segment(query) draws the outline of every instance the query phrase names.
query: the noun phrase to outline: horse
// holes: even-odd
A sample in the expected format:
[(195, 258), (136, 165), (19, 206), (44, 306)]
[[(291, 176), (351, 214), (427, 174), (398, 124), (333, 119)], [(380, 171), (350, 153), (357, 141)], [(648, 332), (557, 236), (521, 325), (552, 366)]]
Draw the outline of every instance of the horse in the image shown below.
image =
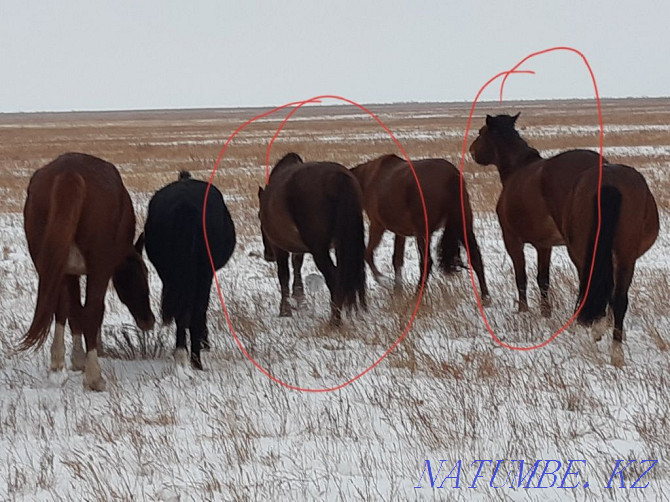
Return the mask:
[[(361, 190), (354, 176), (343, 165), (331, 162), (305, 162), (295, 153), (288, 153), (273, 167), (266, 188), (259, 187), (259, 215), (266, 259), (276, 260), (281, 296), (279, 317), (292, 316), (289, 300), (289, 275), (288, 260), (291, 253), (294, 273), (293, 294), (300, 302), (303, 295), (303, 286), (300, 271), (305, 253), (311, 253), (317, 267), (324, 277), (331, 296), (331, 325), (340, 326), (342, 309), (366, 308), (365, 288), (364, 229), (362, 213)], [(330, 249), (334, 245), (337, 265), (330, 258)]]
[[(391, 153), (356, 166), (351, 171), (359, 182), (363, 193), (364, 207), (370, 222), (368, 244), (365, 251), (365, 258), (376, 280), (382, 276), (374, 262), (374, 251), (378, 246), (385, 231), (389, 230), (395, 234), (393, 261), (396, 288), (401, 284), (404, 250), (406, 237), (416, 237), (420, 261), (420, 274), (417, 291), (421, 288), (423, 272), (426, 266), (426, 283), (431, 272), (433, 261), (430, 255), (430, 234), (441, 228), (445, 228), (439, 244), (439, 265), (444, 272), (453, 272), (460, 264), (460, 245), (468, 244), (472, 263), (478, 278), (483, 300), (488, 303), (489, 296), (480, 251), (473, 231), (472, 212), (467, 192), (464, 188), (464, 204), (466, 220), (466, 232), (462, 224), (460, 185), (460, 174), (456, 167), (446, 160), (437, 158), (412, 161), (425, 203), (425, 213), (416, 180), (407, 161)], [(426, 237), (426, 215), (428, 219), (428, 241)], [(427, 253), (429, 263), (424, 262)]]
[[(182, 171), (175, 182), (170, 183), (156, 192), (150, 201), (144, 230), (147, 256), (156, 269), (163, 283), (161, 306), (162, 321), (169, 324), (174, 318), (176, 325), (176, 339), (175, 360), (179, 366), (187, 366), (186, 329), (190, 335), (190, 363), (195, 369), (202, 370), (201, 349), (208, 350), (210, 346), (206, 322), (213, 272), (206, 246), (203, 225), (203, 205), (208, 183), (193, 179), (188, 171)], [(221, 193), (214, 185), (210, 185), (205, 211), (207, 238), (214, 268), (218, 271), (229, 261), (237, 240), (234, 225)]]
[[(527, 282), (523, 249), (527, 242), (536, 248), (538, 255), (538, 283), (541, 294), (542, 313), (546, 316), (552, 314), (548, 298), (550, 258), (553, 246), (566, 245), (571, 260), (577, 268), (579, 279), (579, 291), (576, 310), (581, 306), (577, 318), (583, 325), (593, 325), (605, 317), (608, 304), (614, 315), (613, 343), (611, 349), (611, 361), (614, 366), (623, 366), (623, 322), (628, 305), (628, 292), (633, 276), (636, 260), (652, 246), (658, 235), (659, 221), (656, 203), (643, 176), (632, 167), (609, 163), (603, 158), (602, 187), (599, 191), (599, 154), (588, 150), (569, 150), (546, 160), (521, 137), (514, 127), (519, 115), (487, 116), (485, 124), (470, 147), (470, 153), (477, 163), (482, 165), (495, 164), (503, 184), (497, 208), (505, 246), (513, 262), (519, 298), (519, 311), (527, 311), (526, 288)], [(599, 208), (601, 212), (601, 228), (597, 236)], [(603, 333), (595, 332), (595, 337), (598, 341)]]
[[(133, 246), (136, 220), (130, 197), (115, 166), (101, 159), (83, 153), (68, 153), (60, 156), (34, 173), (29, 182), (24, 210), (24, 226), (30, 254), (39, 276), (37, 299), (33, 320), (20, 345), (21, 350), (41, 347), (47, 339), (54, 315), (56, 321), (54, 339), (51, 348), (51, 373), (65, 370), (64, 327), (68, 321), (74, 340), (71, 362), (74, 370), (84, 370), (84, 387), (96, 391), (103, 391), (106, 385), (98, 361), (97, 338), (102, 323), (106, 290), (111, 277), (120, 299), (128, 308), (138, 326), (143, 330), (152, 330), (155, 320), (150, 307), (147, 269), (142, 258), (143, 241), (141, 236)], [(80, 275), (87, 275), (85, 304), (81, 306)], [(86, 342), (86, 355), (83, 350), (81, 339), (82, 331)]]

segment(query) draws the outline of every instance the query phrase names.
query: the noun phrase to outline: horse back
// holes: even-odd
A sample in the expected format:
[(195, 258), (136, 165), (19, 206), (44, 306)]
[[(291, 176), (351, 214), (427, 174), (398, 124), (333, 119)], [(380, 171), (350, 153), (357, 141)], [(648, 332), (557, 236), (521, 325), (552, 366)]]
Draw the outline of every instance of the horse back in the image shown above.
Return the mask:
[[(190, 178), (169, 184), (156, 192), (150, 201), (145, 230), (147, 252), (152, 262), (163, 275), (175, 267), (183, 267), (189, 260), (209, 266), (209, 256), (206, 249), (203, 227), (203, 206), (208, 183)], [(216, 270), (223, 267), (232, 254), (236, 241), (234, 225), (221, 193), (214, 185), (210, 185), (205, 212), (207, 239)]]
[(77, 220), (69, 223), (76, 228), (73, 243), (88, 262), (96, 255), (95, 261), (108, 268), (112, 269), (121, 262), (132, 245), (135, 229), (135, 216), (130, 197), (115, 166), (94, 156), (78, 153), (69, 153), (63, 155), (36, 171), (30, 181), (24, 212), (27, 241), (33, 260), (39, 255), (43, 237), (47, 234), (47, 226), (60, 218), (55, 213), (76, 204), (80, 205), (80, 209), (69, 217)]

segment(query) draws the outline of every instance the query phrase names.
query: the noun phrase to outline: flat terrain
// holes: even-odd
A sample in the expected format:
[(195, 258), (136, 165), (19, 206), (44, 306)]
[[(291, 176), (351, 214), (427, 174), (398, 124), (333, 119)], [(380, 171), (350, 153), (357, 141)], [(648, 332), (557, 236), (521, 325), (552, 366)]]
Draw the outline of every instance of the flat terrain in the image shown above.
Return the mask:
[[(212, 295), (209, 320), (213, 350), (205, 355), (206, 372), (177, 369), (172, 361), (173, 327), (160, 325), (151, 334), (140, 333), (110, 287), (102, 336), (108, 356), (101, 363), (108, 391), (98, 394), (83, 391), (81, 373), (71, 372), (59, 379), (48, 378), (49, 347), (32, 354), (14, 351), (33, 315), (37, 278), (24, 241), (22, 207), (31, 173), (63, 152), (78, 151), (99, 156), (117, 165), (132, 196), (141, 228), (151, 194), (187, 168), (197, 178), (208, 180), (228, 135), (262, 109), (20, 114), (0, 115), (0, 500), (258, 500), (357, 499), (540, 500), (666, 500), (670, 491), (670, 399), (670, 299), (668, 219), (670, 215), (670, 99), (604, 100), (604, 155), (611, 161), (632, 165), (645, 175), (661, 212), (661, 232), (653, 248), (638, 262), (626, 320), (625, 367), (618, 371), (609, 364), (610, 335), (595, 343), (586, 329), (572, 325), (543, 350), (510, 351), (495, 344), (480, 317), (467, 271), (448, 277), (433, 274), (408, 335), (376, 368), (342, 390), (322, 394), (291, 391), (269, 380), (243, 355), (232, 336), (216, 293)], [(285, 112), (255, 122), (233, 139), (212, 180), (224, 194), (238, 231), (238, 245), (230, 263), (217, 275), (234, 330), (250, 355), (273, 375), (297, 387), (322, 388), (342, 384), (375, 362), (403, 333), (416, 303), (412, 289), (419, 276), (415, 244), (408, 242), (404, 275), (407, 287), (397, 296), (390, 284), (369, 282), (370, 311), (345, 319), (341, 330), (328, 327), (328, 291), (312, 279), (307, 304), (290, 319), (279, 318), (279, 288), (274, 264), (264, 262), (257, 213), (257, 186), (264, 184), (266, 149)], [(564, 248), (554, 251), (552, 267), (552, 318), (539, 317), (539, 293), (533, 280), (529, 286), (530, 312), (518, 315), (511, 260), (504, 249), (494, 207), (500, 187), (496, 168), (477, 166), (468, 156), (464, 171), (475, 215), (475, 225), (493, 301), (485, 311), (495, 333), (509, 343), (528, 346), (548, 338), (570, 318), (577, 293), (577, 276)], [(366, 114), (351, 106), (313, 106), (298, 111), (279, 136), (269, 157), (272, 163), (291, 150), (310, 160), (333, 160), (350, 166), (385, 153), (400, 153), (386, 133)], [(518, 123), (522, 135), (545, 156), (570, 148), (598, 148), (598, 111), (592, 101), (544, 101), (478, 105), (468, 145), (487, 114), (522, 112)], [(470, 104), (371, 105), (413, 158), (444, 157), (458, 166)], [(549, 490), (489, 487), (496, 459), (505, 459), (493, 484), (502, 485), (514, 459), (556, 459), (563, 463), (557, 483)], [(618, 475), (605, 489), (617, 460), (659, 460), (635, 489), (622, 489)], [(429, 458), (435, 477), (441, 460), (446, 460), (435, 487), (461, 458), (460, 488), (449, 478), (442, 489), (432, 489), (424, 468)], [(387, 233), (376, 255), (378, 266), (390, 279), (392, 240)], [(558, 488), (570, 459), (581, 459), (580, 476), (566, 481), (576, 489)], [(634, 463), (622, 478), (629, 488), (649, 464)], [(154, 312), (158, 311), (161, 283), (150, 265)], [(474, 490), (470, 488), (478, 459), (489, 459)], [(529, 279), (535, 277), (535, 254), (528, 249)], [(308, 257), (304, 274), (318, 273)]]

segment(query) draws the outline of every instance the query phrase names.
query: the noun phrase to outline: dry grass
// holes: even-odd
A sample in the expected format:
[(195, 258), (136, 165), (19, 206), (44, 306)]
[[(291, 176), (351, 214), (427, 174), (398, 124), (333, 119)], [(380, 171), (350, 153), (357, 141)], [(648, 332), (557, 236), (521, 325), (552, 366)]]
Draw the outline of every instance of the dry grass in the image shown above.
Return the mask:
[[(259, 110), (207, 110), (197, 111), (12, 115), (0, 116), (1, 258), (0, 411), (0, 498), (160, 500), (197, 499), (403, 499), (435, 496), (435, 491), (414, 491), (425, 458), (499, 459), (588, 458), (589, 480), (607, 482), (615, 458), (662, 458), (670, 448), (667, 437), (670, 409), (664, 392), (670, 382), (667, 254), (670, 244), (665, 231), (637, 269), (627, 326), (627, 368), (616, 372), (608, 363), (607, 341), (594, 345), (585, 331), (571, 328), (544, 350), (520, 353), (498, 348), (482, 325), (466, 271), (445, 278), (435, 270), (407, 338), (375, 370), (341, 392), (315, 395), (292, 392), (269, 381), (239, 353), (213, 293), (209, 326), (214, 349), (204, 355), (208, 371), (198, 374), (174, 368), (168, 359), (175, 341), (171, 326), (162, 326), (148, 338), (127, 325), (128, 317), (115, 295), (108, 295), (104, 337), (108, 357), (102, 360), (109, 390), (101, 395), (83, 392), (78, 374), (54, 389), (44, 378), (47, 350), (31, 356), (11, 352), (30, 318), (36, 278), (23, 241), (20, 213), (29, 176), (34, 170), (69, 149), (95, 154), (118, 165), (133, 198), (141, 226), (151, 193), (187, 168), (202, 180), (208, 178), (225, 138), (241, 123)], [(412, 291), (419, 276), (415, 246), (407, 245), (404, 291), (395, 296), (389, 286), (370, 283), (370, 311), (346, 318), (342, 330), (329, 328), (326, 290), (310, 291), (305, 306), (290, 319), (278, 319), (278, 289), (274, 265), (261, 261), (255, 187), (264, 182), (265, 148), (280, 118), (252, 125), (234, 141), (215, 177), (234, 218), (238, 234), (237, 251), (219, 277), (235, 331), (251, 356), (278, 378), (304, 387), (328, 387), (349, 379), (376, 360), (402, 333), (416, 302)], [(511, 263), (504, 250), (494, 208), (500, 186), (495, 169), (475, 166), (468, 158), (466, 175), (494, 304), (485, 311), (494, 330), (510, 344), (529, 345), (547, 337), (569, 317), (576, 293), (576, 277), (563, 249), (555, 252), (552, 273), (552, 319), (537, 316), (538, 289), (532, 279), (529, 285), (530, 313), (516, 316)], [(348, 166), (396, 149), (371, 119), (341, 107), (314, 107), (298, 112), (305, 120), (290, 122), (272, 151), (271, 161), (293, 149), (309, 160), (334, 159)], [(400, 138), (411, 157), (441, 156), (458, 164), (469, 104), (428, 104), (371, 107)], [(590, 102), (483, 104), (473, 127), (478, 129), (482, 114), (522, 110), (523, 132), (541, 150), (597, 146), (597, 133), (573, 131), (598, 124)], [(666, 145), (668, 133), (626, 126), (670, 124), (670, 100), (605, 101), (606, 146)], [(665, 216), (670, 210), (669, 158), (632, 154), (614, 159), (637, 166), (645, 174)], [(628, 499), (630, 492), (593, 490), (594, 496), (579, 490), (551, 492), (550, 497)], [(653, 488), (643, 495), (652, 499), (669, 487), (670, 469), (661, 463), (649, 478)], [(382, 272), (391, 277), (391, 240), (387, 234), (376, 258)], [(474, 493), (452, 490), (442, 496), (467, 501)], [(156, 307), (161, 285), (152, 269), (153, 302)], [(511, 489), (505, 496), (514, 499), (541, 496)], [(528, 253), (529, 279), (535, 276), (535, 253)], [(483, 485), (476, 497), (501, 496)], [(305, 275), (317, 272), (311, 260), (306, 260)]]

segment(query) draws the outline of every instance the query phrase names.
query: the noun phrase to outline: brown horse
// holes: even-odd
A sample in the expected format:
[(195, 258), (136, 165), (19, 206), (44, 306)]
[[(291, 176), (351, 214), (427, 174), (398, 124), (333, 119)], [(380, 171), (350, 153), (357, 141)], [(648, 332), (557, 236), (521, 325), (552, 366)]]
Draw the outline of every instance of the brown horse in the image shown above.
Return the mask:
[[(460, 263), (460, 246), (467, 240), (474, 269), (478, 277), (483, 299), (488, 301), (488, 293), (480, 251), (472, 228), (472, 212), (467, 192), (464, 190), (467, 233), (463, 231), (460, 190), (460, 173), (454, 165), (443, 159), (425, 159), (411, 162), (421, 186), (426, 209), (425, 215), (417, 184), (408, 162), (392, 154), (383, 156), (355, 167), (351, 171), (360, 183), (364, 196), (364, 207), (370, 221), (369, 240), (364, 256), (377, 280), (381, 275), (374, 262), (373, 253), (387, 229), (395, 234), (393, 261), (396, 288), (401, 282), (406, 237), (416, 237), (420, 263), (420, 275), (424, 272), (426, 249), (428, 249), (428, 261), (426, 271), (426, 282), (430, 274), (433, 262), (430, 256), (430, 240), (426, 240), (425, 216), (427, 216), (429, 237), (436, 229), (445, 228), (439, 247), (439, 266), (446, 272), (452, 272)], [(423, 281), (420, 276), (417, 291)]]
[[(548, 299), (551, 247), (565, 244), (571, 259), (577, 268), (580, 280), (578, 306), (584, 301), (578, 316), (580, 322), (589, 325), (604, 317), (609, 303), (614, 315), (612, 363), (618, 366), (623, 364), (623, 321), (628, 305), (628, 291), (633, 275), (636, 260), (650, 248), (658, 235), (659, 225), (656, 203), (642, 175), (629, 166), (608, 164), (603, 158), (603, 179), (600, 193), (601, 225), (599, 237), (596, 236), (598, 221), (598, 198), (599, 154), (585, 150), (571, 150), (545, 160), (514, 130), (518, 114), (514, 117), (507, 115), (489, 116), (469, 149), (475, 161), (481, 165), (493, 164), (497, 166), (503, 186), (497, 208), (506, 248), (513, 262), (519, 297), (519, 311), (527, 310), (526, 291), (527, 282), (523, 249), (525, 242), (534, 245), (538, 254), (538, 281), (543, 315), (550, 315), (550, 305)], [(587, 286), (592, 266), (593, 272), (587, 293)]]
[[(51, 323), (55, 314), (56, 322), (54, 339), (51, 349), (51, 372), (60, 371), (65, 369), (64, 344), (64, 325), (68, 320), (74, 340), (72, 359), (73, 370), (85, 370), (84, 386), (101, 392), (105, 387), (98, 360), (97, 337), (102, 322), (106, 289), (111, 277), (120, 299), (129, 309), (139, 327), (146, 331), (154, 326), (154, 317), (150, 309), (146, 267), (141, 256), (143, 242), (139, 239), (134, 248), (135, 217), (130, 197), (115, 166), (98, 158), (86, 154), (68, 153), (61, 156), (35, 172), (30, 181), (24, 211), (24, 223), (29, 250), (39, 276), (37, 301), (33, 321), (21, 344), (21, 349), (42, 346), (47, 339)], [(85, 305), (81, 305), (79, 275), (87, 275)], [(86, 342), (86, 354), (84, 357), (81, 341), (82, 331)]]
[[(259, 188), (260, 219), (266, 259), (276, 259), (281, 292), (280, 316), (290, 316), (288, 257), (292, 254), (294, 272), (293, 295), (299, 299), (304, 294), (300, 271), (304, 253), (311, 253), (317, 267), (323, 275), (331, 295), (331, 322), (337, 326), (340, 322), (342, 308), (365, 307), (364, 231), (360, 189), (353, 175), (342, 165), (330, 162), (304, 162), (296, 153), (288, 153), (273, 168), (266, 189)], [(330, 249), (334, 245), (337, 261), (337, 267), (331, 259)]]

